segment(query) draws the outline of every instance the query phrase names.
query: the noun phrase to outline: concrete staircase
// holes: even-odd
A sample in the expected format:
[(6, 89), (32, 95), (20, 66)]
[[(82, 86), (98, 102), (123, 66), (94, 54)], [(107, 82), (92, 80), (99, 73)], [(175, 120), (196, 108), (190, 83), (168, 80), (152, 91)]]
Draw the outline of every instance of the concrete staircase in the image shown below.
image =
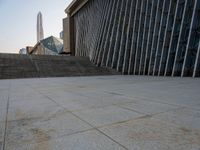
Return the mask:
[(29, 55), (7, 54), (0, 54), (0, 79), (9, 79), (22, 78), (43, 77), (58, 77), (77, 76), (81, 76), (102, 75), (109, 75), (120, 74), (115, 71), (107, 68), (97, 67), (90, 62), (89, 58), (85, 57), (62, 56), (58, 56), (34, 55)]

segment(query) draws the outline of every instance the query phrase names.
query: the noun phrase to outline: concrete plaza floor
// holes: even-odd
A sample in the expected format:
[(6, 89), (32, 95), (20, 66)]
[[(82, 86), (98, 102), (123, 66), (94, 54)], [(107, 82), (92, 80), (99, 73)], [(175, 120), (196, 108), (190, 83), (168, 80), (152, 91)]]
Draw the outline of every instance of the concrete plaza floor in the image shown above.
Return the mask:
[(155, 77), (135, 76), (97, 76), (95, 77), (77, 77), (55, 78), (0, 80), (0, 149), (3, 150), (128, 150), (200, 150), (200, 79), (186, 78)]

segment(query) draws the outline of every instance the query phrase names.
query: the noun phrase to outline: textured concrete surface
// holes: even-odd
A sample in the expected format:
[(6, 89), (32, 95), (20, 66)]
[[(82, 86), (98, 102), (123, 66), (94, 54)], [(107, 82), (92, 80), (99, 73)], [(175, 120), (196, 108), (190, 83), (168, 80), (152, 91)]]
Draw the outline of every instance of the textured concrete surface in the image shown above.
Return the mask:
[(145, 150), (200, 150), (200, 92), (199, 88), (200, 84), (200, 79), (187, 78), (183, 78), (132, 76), (97, 76), (95, 77), (75, 77), (28, 79), (4, 80), (0, 80), (0, 150), (82, 150)]

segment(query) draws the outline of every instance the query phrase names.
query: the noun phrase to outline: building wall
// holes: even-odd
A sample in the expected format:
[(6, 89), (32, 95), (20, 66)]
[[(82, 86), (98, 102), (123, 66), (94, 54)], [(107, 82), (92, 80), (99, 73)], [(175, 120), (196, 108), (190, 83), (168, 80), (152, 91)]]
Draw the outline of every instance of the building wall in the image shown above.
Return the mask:
[(64, 48), (64, 52), (68, 53), (72, 52), (70, 50), (70, 45), (69, 30), (69, 18), (67, 17), (63, 19), (63, 40)]
[(125, 74), (167, 76), (200, 76), (200, 0), (120, 0), (115, 0), (111, 1), (103, 0), (91, 0), (86, 4), (73, 16), (74, 22), (74, 30), (75, 56), (89, 56), (92, 61), (97, 65), (111, 67)]

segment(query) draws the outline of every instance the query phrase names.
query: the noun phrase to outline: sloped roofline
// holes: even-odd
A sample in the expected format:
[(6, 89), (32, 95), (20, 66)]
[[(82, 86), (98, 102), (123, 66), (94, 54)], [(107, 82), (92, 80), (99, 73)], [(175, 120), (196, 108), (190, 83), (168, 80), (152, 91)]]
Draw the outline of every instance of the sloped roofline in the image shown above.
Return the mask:
[(72, 16), (78, 12), (89, 0), (73, 0), (65, 10), (65, 14), (66, 13), (70, 16)]

